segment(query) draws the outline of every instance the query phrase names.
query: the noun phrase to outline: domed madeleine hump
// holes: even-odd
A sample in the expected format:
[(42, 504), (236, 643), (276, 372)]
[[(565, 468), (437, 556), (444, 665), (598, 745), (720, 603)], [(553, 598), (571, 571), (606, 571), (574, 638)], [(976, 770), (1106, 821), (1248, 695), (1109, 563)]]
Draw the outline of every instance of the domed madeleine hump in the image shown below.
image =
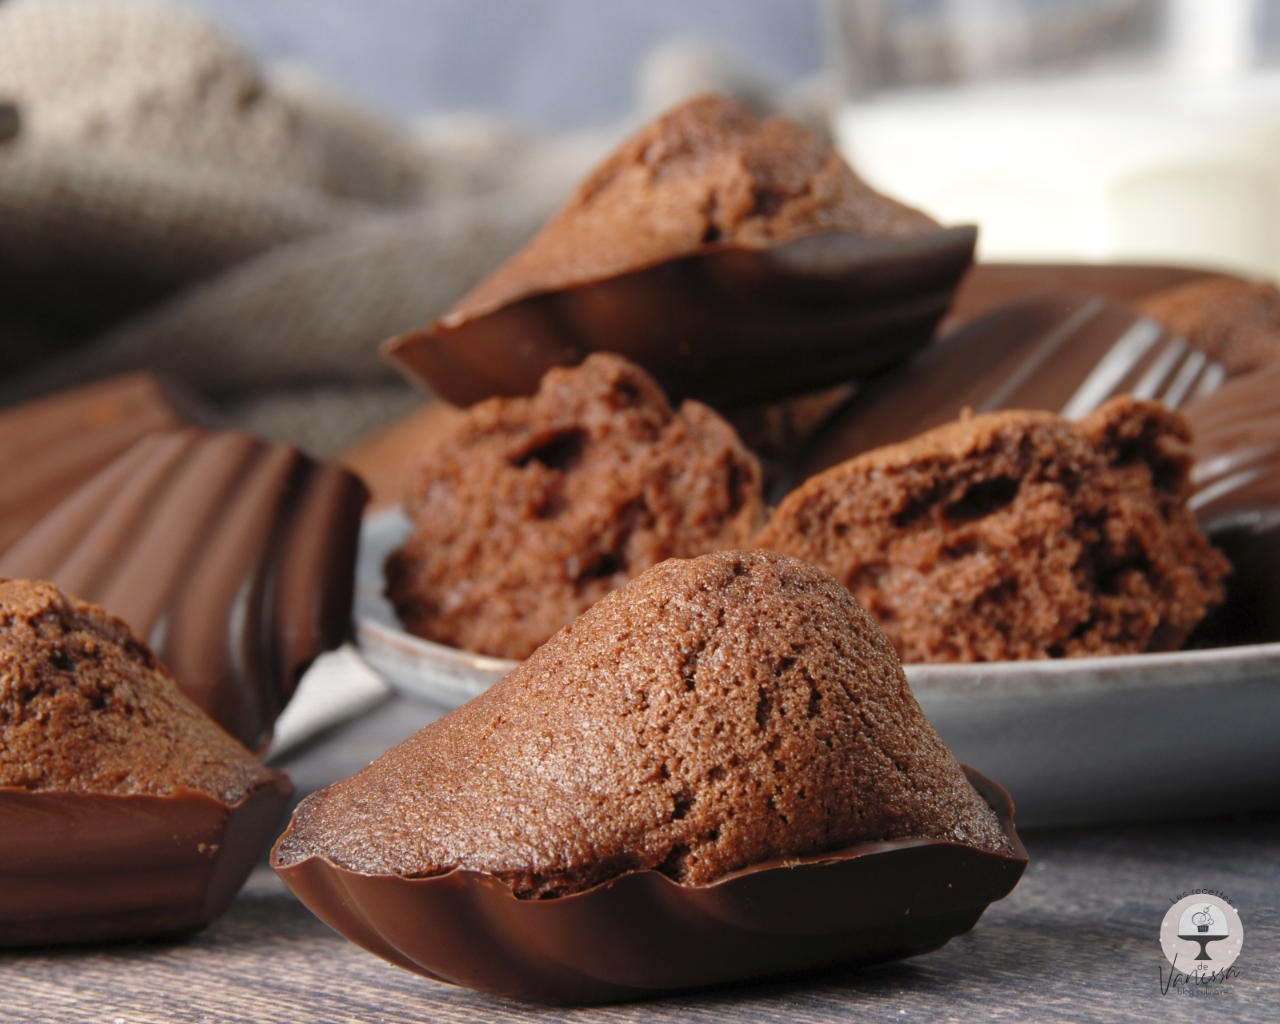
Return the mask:
[(517, 895), (547, 897), (580, 891), (631, 869), (657, 869), (683, 884), (702, 884), (759, 861), (838, 849), (859, 841), (911, 837), (941, 839), (1003, 853), (1009, 844), (992, 810), (976, 793), (913, 699), (894, 651), (874, 622), (831, 577), (796, 559), (765, 551), (723, 552), (661, 563), (597, 603), (482, 696), (425, 728), (356, 775), (304, 800), (275, 854), (277, 867), (319, 856), (356, 871), (415, 878), (463, 868), (487, 872), (509, 883)]

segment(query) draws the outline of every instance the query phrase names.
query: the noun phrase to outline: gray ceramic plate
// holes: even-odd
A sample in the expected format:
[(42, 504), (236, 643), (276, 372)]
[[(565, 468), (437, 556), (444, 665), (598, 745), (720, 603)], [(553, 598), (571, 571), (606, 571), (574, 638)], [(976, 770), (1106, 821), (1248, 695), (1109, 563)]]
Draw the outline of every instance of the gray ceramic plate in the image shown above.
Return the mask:
[[(959, 760), (973, 765), (1013, 793), (1020, 828), (1161, 817), (1199, 817), (1280, 804), (1280, 642), (1197, 651), (1058, 661), (906, 666), (907, 675), (924, 710)], [(365, 518), (358, 559), (355, 610), (358, 646), (369, 663), (401, 691), (452, 708), (477, 695), (512, 668), (514, 662), (467, 653), (406, 634), (383, 594), (382, 563), (408, 532), (408, 520), (395, 509)]]

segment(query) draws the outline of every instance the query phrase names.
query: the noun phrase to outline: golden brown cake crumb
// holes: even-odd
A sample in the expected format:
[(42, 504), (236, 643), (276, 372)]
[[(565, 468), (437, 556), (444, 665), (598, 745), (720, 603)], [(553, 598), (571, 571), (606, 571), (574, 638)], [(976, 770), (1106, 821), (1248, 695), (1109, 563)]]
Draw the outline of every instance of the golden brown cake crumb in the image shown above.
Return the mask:
[(67, 597), (49, 583), (0, 579), (0, 786), (42, 791), (168, 796), (190, 789), (232, 805), (254, 788), (277, 777), (184, 696), (166, 669), (122, 621), (95, 606)]
[(488, 872), (510, 883), (519, 896), (547, 897), (579, 891), (630, 869), (656, 868), (681, 883), (702, 885), (743, 866), (836, 849), (861, 841), (911, 837), (949, 840), (996, 852), (1009, 847), (994, 813), (977, 794), (919, 709), (888, 640), (841, 586), (813, 566), (768, 551), (728, 551), (661, 563), (592, 607), (483, 695), (428, 726), (354, 776), (307, 798), (275, 853), (278, 866), (318, 855), (360, 872), (420, 877), (462, 868)]
[(1076, 424), (1046, 412), (1002, 412), (962, 420), (856, 457), (806, 481), (781, 502), (756, 544), (804, 558), (834, 574), (878, 621), (906, 662), (1005, 660), (1177, 649), (1210, 607), (1222, 600), (1227, 561), (1205, 539), (1188, 508), (1189, 434), (1183, 418), (1157, 404), (1119, 397)]
[(1139, 303), (1140, 308), (1175, 333), (1185, 336), (1191, 344), (1222, 364), (1229, 375), (1236, 375), (1280, 361), (1280, 292), (1271, 283), (1214, 277), (1195, 281), (1157, 293)]
[(576, 368), (551, 370), (534, 397), (487, 400), (456, 416), (427, 452), (406, 508), (414, 523), (412, 536), (387, 562), (388, 593), (407, 629), (421, 636), (481, 653), (520, 659), (608, 591), (662, 560), (747, 544), (763, 516), (760, 467), (727, 423), (707, 407), (689, 400), (673, 411), (655, 382), (641, 369), (616, 356), (596, 354)]
[(756, 249), (823, 231), (839, 230), (894, 239), (938, 230), (937, 223), (924, 214), (877, 193), (857, 177), (828, 142), (802, 126), (777, 118), (763, 120), (741, 103), (725, 96), (705, 95), (687, 101), (636, 132), (583, 181), (563, 209), (526, 246), (457, 303), (449, 316), (470, 317), (530, 294), (586, 282), (693, 253), (720, 242)]

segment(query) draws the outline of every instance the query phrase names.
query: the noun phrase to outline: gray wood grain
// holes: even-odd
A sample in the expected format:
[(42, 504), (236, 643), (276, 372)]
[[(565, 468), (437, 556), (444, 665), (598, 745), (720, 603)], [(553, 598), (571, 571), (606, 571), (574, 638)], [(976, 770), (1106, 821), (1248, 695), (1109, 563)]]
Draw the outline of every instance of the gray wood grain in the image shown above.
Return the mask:
[[(850, 1021), (1126, 1021), (1217, 1019), (1249, 1022), (1275, 1021), (1280, 1013), (1280, 814), (1243, 818), (1029, 834), (1031, 866), (1013, 895), (992, 907), (973, 931), (925, 957), (858, 971), (835, 971), (802, 980), (762, 983), (647, 1002), (579, 1009), (546, 1008), (507, 1002), (424, 979), (381, 962), (333, 933), (295, 900), (264, 864), (258, 868), (227, 914), (204, 932), (183, 942), (12, 952), (0, 956), (0, 1021), (125, 1024), (376, 1022), (559, 1021), (583, 1022), (780, 1021), (810, 1024)], [(1174, 897), (1195, 886), (1221, 890), (1235, 903), (1246, 931), (1238, 974), (1210, 998), (1160, 993), (1160, 971), (1167, 968), (1156, 940), (1161, 919)], [(296, 757), (291, 765), (301, 791), (353, 770), (436, 712), (395, 702)]]

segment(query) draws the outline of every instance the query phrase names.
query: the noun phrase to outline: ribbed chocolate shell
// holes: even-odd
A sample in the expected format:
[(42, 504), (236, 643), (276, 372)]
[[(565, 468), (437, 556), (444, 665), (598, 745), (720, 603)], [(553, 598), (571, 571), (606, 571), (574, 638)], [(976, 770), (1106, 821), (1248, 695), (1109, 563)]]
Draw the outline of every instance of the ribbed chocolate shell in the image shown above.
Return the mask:
[(1126, 302), (1135, 302), (1160, 291), (1207, 278), (1228, 279), (1228, 275), (1204, 269), (1163, 265), (1112, 263), (1027, 263), (983, 262), (976, 264), (965, 277), (943, 326), (943, 330), (960, 327), (1011, 302), (1051, 292), (1067, 291), (1100, 295)]
[(126, 796), (0, 788), (0, 947), (94, 941), (180, 934), (205, 926), (228, 907), (284, 813), (292, 787), (282, 774), (229, 806), (201, 793), (185, 791), (169, 796)]
[[(911, 360), (861, 389), (816, 431), (790, 473), (793, 484), (868, 450), (901, 441), (957, 418), (965, 407), (977, 414), (1009, 409), (1046, 410), (1076, 419), (1117, 395), (1135, 393), (1141, 397), (1160, 398), (1148, 385), (1161, 377), (1156, 361), (1185, 350), (1186, 342), (1176, 338), (1155, 321), (1127, 305), (1098, 295), (1056, 290), (1011, 302), (945, 337)], [(1188, 385), (1187, 392), (1210, 391), (1220, 383), (1221, 373), (1206, 363)]]
[(136, 373), (95, 383), (0, 410), (0, 478), (5, 481), (0, 493), (0, 551), (19, 537), (75, 489), (147, 434), (181, 427), (195, 399), (177, 393), (174, 387), (147, 373)]
[(990, 903), (1011, 892), (1028, 863), (1012, 823), (1012, 805), (1005, 790), (966, 767), (967, 776), (996, 812), (1015, 852), (1003, 856), (948, 841), (908, 840), (863, 843), (839, 851), (753, 866), (703, 886), (682, 886), (656, 870), (632, 871), (582, 893), (543, 900), (517, 900), (507, 884), (485, 873), (460, 870), (425, 878), (360, 874), (316, 856), (275, 870), (314, 913), (350, 940), (396, 964), (429, 977), (505, 996), (548, 1003), (588, 1003), (654, 996), (671, 991), (812, 970), (831, 965), (866, 964), (923, 953), (970, 929)]
[(575, 364), (595, 350), (624, 355), (652, 373), (675, 402), (691, 396), (725, 410), (813, 390), (893, 365), (928, 342), (970, 263), (977, 233), (973, 227), (957, 227), (901, 239), (874, 238), (848, 233), (825, 233), (755, 250), (730, 244), (709, 245), (695, 254), (557, 290), (526, 295), (497, 308), (442, 318), (427, 328), (389, 340), (382, 352), (408, 375), (455, 404), (467, 405), (490, 396), (530, 394), (549, 367)]
[(358, 531), (367, 491), (357, 477), (335, 465), (315, 462), (291, 446), (267, 442), (239, 432), (215, 433), (189, 429), (146, 437), (73, 494), (0, 557), (0, 577), (48, 579), (70, 594), (100, 605), (126, 621), (160, 655), (186, 694), (248, 748), (261, 751), (270, 740), (272, 726), (311, 660), (348, 637)]
[(1203, 529), (1231, 560), (1234, 569), (1226, 581), (1227, 599), (1193, 635), (1193, 642), (1209, 646), (1280, 641), (1280, 365), (1272, 365), (1231, 380), (1215, 393), (1188, 406), (1185, 412), (1193, 431), (1195, 462), (1191, 477), (1196, 490), (1190, 503)]

